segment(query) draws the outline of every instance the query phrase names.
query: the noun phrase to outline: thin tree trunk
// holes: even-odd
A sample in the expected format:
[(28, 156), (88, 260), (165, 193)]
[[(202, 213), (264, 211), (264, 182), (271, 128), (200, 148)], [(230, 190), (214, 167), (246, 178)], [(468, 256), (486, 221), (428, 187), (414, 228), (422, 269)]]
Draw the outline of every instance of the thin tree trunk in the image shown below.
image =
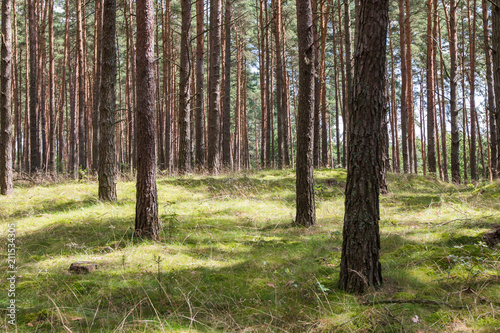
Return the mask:
[(204, 104), (204, 61), (203, 57), (204, 53), (204, 0), (197, 0), (196, 4), (197, 22), (197, 47), (196, 70), (196, 151), (196, 165), (198, 169), (204, 168), (206, 163), (206, 146), (204, 138), (204, 134), (205, 130), (204, 125), (205, 121)]
[(404, 0), (399, 0), (399, 15), (400, 37), (400, 45), (401, 73), (401, 94), (400, 98), (401, 108), (401, 123), (402, 141), (403, 169), (404, 173), (410, 173), (409, 148), (408, 118), (407, 101), (407, 82), (408, 84), (407, 75), (406, 48), (405, 20), (404, 9)]
[(456, 19), (456, 0), (450, 0), (450, 35), (449, 39), (450, 49), (450, 57), (451, 61), (450, 68), (450, 103), (451, 125), (451, 165), (452, 181), (458, 185), (461, 181), (459, 155), (459, 134), (458, 121), (457, 98), (457, 42)]
[(226, 0), (225, 17), (225, 61), (224, 68), (225, 78), (224, 83), (225, 87), (224, 91), (223, 122), (223, 164), (224, 168), (229, 170), (232, 169), (231, 154), (231, 78), (231, 14), (231, 0)]
[(220, 104), (220, 59), (221, 33), (219, 27), (221, 22), (220, 13), (220, 0), (210, 0), (210, 85), (210, 89), (208, 115), (208, 165), (209, 171), (213, 174), (217, 174), (220, 167), (220, 145), (219, 141), (220, 129), (220, 112), (219, 108)]
[(190, 121), (191, 116), (190, 103), (190, 86), (189, 82), (191, 70), (190, 47), (191, 5), (191, 0), (182, 0), (181, 4), (182, 10), (181, 46), (180, 53), (180, 66), (179, 95), (179, 149), (179, 159), (178, 168), (180, 175), (190, 171), (191, 167), (191, 159), (190, 148), (191, 144)]
[(101, 40), (103, 20), (102, 18), (103, 14), (102, 0), (95, 0), (95, 17), (94, 40), (94, 80), (93, 113), (93, 134), (92, 143), (93, 145), (92, 150), (93, 154), (92, 165), (92, 169), (94, 170), (98, 167), (99, 159), (99, 118), (100, 101), (101, 63)]
[(29, 6), (28, 10), (29, 12), (29, 37), (30, 59), (30, 128), (30, 141), (31, 151), (30, 155), (31, 167), (31, 172), (36, 172), (40, 171), (41, 167), (40, 135), (39, 119), (38, 114), (37, 74), (37, 24), (36, 5), (35, 7), (36, 0), (28, 0)]
[(476, 29), (476, 0), (473, 0), (472, 9), (472, 27), (471, 25), (470, 10), (471, 12), (470, 4), (470, 0), (467, 0), (469, 32), (469, 40), (470, 70), (469, 80), (470, 86), (470, 112), (471, 116), (470, 127), (471, 125), (470, 132), (471, 139), (470, 156), (471, 180), (474, 184), (478, 180), (477, 167), (477, 162), (476, 149), (477, 151), (475, 117), (476, 119), (475, 94), (475, 59), (476, 53), (475, 49)]
[(54, 179), (56, 171), (56, 128), (57, 124), (56, 120), (55, 89), (55, 69), (54, 46), (54, 22), (53, 18), (54, 0), (51, 0), (49, 6), (49, 14), (48, 18), (49, 30), (49, 118), (50, 122), (49, 133), (49, 153), (48, 172)]
[(0, 194), (7, 195), (11, 193), (13, 189), (12, 162), (12, 109), (11, 105), (12, 99), (12, 8), (12, 0), (2, 0), (2, 21), (1, 60), (2, 64), (1, 69), (0, 90), (1, 88), (0, 99), (0, 117), (1, 121), (0, 152)]
[(437, 0), (428, 0), (427, 8), (428, 12), (427, 17), (427, 73), (426, 77), (427, 89), (427, 157), (429, 169), (429, 172), (436, 173), (436, 161), (435, 138), (435, 121), (434, 114), (435, 116), (434, 89), (435, 85), (434, 80), (435, 75), (434, 74), (435, 69), (434, 58), (435, 47), (433, 31), (434, 2)]
[(84, 170), (87, 168), (86, 157), (86, 142), (85, 138), (86, 134), (85, 124), (86, 106), (86, 80), (84, 60), (85, 54), (84, 50), (83, 31), (83, 16), (82, 11), (84, 11), (81, 0), (76, 0), (77, 16), (77, 33), (76, 44), (78, 52), (78, 69), (79, 73), (78, 78), (79, 83), (78, 86), (78, 98), (79, 124), (78, 128), (79, 144), (79, 167)]
[(498, 168), (497, 159), (498, 150), (496, 133), (495, 114), (495, 97), (493, 85), (493, 78), (490, 40), (488, 22), (488, 11), (487, 0), (482, 0), (482, 10), (484, 45), (486, 68), (487, 94), (487, 113), (486, 117), (489, 118), (489, 127), (490, 137), (489, 141), (490, 153), (489, 163), (490, 165), (490, 178), (493, 179), (497, 177)]

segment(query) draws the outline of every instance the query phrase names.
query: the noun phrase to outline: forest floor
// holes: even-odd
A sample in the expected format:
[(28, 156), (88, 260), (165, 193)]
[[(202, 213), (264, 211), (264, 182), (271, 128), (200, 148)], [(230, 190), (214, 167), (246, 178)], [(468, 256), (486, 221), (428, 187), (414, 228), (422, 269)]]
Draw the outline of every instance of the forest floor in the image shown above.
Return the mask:
[[(295, 177), (293, 171), (259, 171), (214, 177), (202, 175), (175, 177), (160, 176), (158, 180), (159, 213), (162, 223), (162, 241), (155, 242), (134, 238), (135, 184), (132, 179), (118, 182), (118, 203), (101, 203), (97, 197), (97, 183), (91, 179), (38, 184), (17, 184), (11, 197), (0, 197), (0, 242), (2, 277), (0, 284), (1, 329), (13, 330), (5, 311), (9, 303), (7, 273), (7, 234), (9, 224), (16, 223), (17, 288), (16, 286), (17, 332), (363, 332), (500, 332), (500, 245), (495, 249), (487, 247), (481, 237), (500, 221), (500, 182), (466, 186), (455, 186), (427, 177), (411, 175), (388, 175), (390, 194), (381, 196), (381, 257), (384, 285), (361, 296), (344, 293), (337, 288), (341, 251), (345, 177), (345, 169), (315, 171), (318, 225), (309, 229), (292, 226), (295, 210)], [(71, 274), (67, 269), (76, 261), (91, 261), (98, 264), (98, 269), (88, 274)]]

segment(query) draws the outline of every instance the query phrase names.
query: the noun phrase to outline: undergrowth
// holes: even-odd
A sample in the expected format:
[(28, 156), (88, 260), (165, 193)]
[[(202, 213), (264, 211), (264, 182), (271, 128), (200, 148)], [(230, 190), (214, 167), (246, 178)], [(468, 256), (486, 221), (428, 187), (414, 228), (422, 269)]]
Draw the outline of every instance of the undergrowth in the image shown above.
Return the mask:
[[(500, 182), (476, 186), (454, 186), (424, 176), (389, 175), (389, 194), (381, 197), (381, 259), (385, 285), (360, 296), (346, 294), (337, 288), (342, 239), (343, 195), (346, 178), (345, 169), (315, 171), (318, 226), (308, 229), (294, 227), (295, 199), (295, 178), (292, 170), (247, 172), (214, 177), (198, 175), (171, 177), (162, 176), (158, 180), (159, 215), (162, 221), (162, 238), (160, 243), (134, 238), (135, 184), (132, 180), (118, 182), (118, 203), (102, 203), (97, 198), (97, 183), (90, 178), (82, 182), (70, 181), (39, 185), (17, 185), (12, 196), (0, 198), (1, 237), (5, 240), (9, 223), (17, 224), (16, 240), (18, 265), (17, 282), (17, 332), (375, 332), (495, 332), (500, 326), (500, 262), (498, 249), (487, 248), (480, 237), (495, 224), (500, 224)], [(67, 272), (70, 264), (77, 261), (94, 261), (99, 269), (87, 275), (74, 275)], [(8, 303), (6, 279), (1, 279), (0, 308), (6, 309)], [(1, 241), (2, 269), (6, 271), (7, 242)], [(0, 327), (9, 329), (5, 310)]]

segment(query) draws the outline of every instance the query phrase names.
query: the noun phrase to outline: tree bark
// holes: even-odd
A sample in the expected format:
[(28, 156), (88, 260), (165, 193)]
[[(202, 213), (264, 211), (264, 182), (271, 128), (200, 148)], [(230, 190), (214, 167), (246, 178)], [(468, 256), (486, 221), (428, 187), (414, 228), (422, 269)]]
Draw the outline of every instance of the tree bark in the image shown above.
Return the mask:
[(457, 42), (456, 19), (456, 0), (450, 0), (450, 36), (449, 40), (451, 65), (450, 63), (450, 103), (451, 125), (451, 167), (452, 181), (458, 185), (461, 181), (459, 155), (459, 134), (458, 121), (457, 98)]
[(30, 59), (30, 106), (30, 148), (31, 172), (38, 172), (41, 168), (40, 134), (38, 111), (37, 77), (37, 19), (35, 5), (36, 0), (28, 0), (29, 6), (28, 10), (29, 12), (29, 37)]
[(309, 227), (316, 223), (314, 192), (313, 157), (315, 91), (314, 88), (314, 46), (313, 31), (312, 8), (309, 0), (296, 0), (297, 20), (297, 28), (299, 52), (299, 86), (297, 130), (296, 187), (296, 216), (295, 223), (302, 226)]
[(154, 7), (153, 0), (137, 0), (136, 5), (137, 35), (136, 54), (137, 84), (137, 127), (138, 131), (137, 142), (138, 151), (137, 160), (137, 190), (135, 228), (135, 234), (139, 237), (144, 237), (159, 240), (158, 204), (156, 182), (156, 160), (155, 137), (155, 108), (154, 99), (155, 91), (154, 68)]
[(497, 177), (498, 168), (497, 159), (498, 150), (496, 133), (495, 112), (495, 97), (493, 85), (493, 77), (490, 41), (490, 34), (488, 24), (489, 19), (488, 16), (488, 11), (487, 0), (482, 0), (482, 8), (483, 30), (484, 45), (486, 68), (487, 94), (487, 113), (486, 117), (489, 117), (490, 147), (490, 178), (493, 179)]
[(12, 99), (12, 0), (2, 0), (2, 25), (1, 54), (0, 105), (1, 130), (0, 143), (0, 194), (7, 195), (11, 193), (13, 189), (12, 168), (12, 109), (11, 105)]
[[(470, 137), (471, 141), (470, 150), (470, 157), (471, 179), (473, 183), (477, 182), (478, 177), (477, 170), (477, 152), (476, 131), (475, 120), (476, 116), (475, 97), (475, 64), (476, 48), (475, 44), (476, 34), (476, 0), (473, 0), (472, 9), (470, 7), (470, 0), (468, 0), (467, 3), (468, 10), (467, 11), (468, 15), (469, 33), (469, 39), (470, 71), (469, 79), (470, 87), (470, 115), (471, 119), (470, 124)], [(472, 26), (471, 23), (471, 9), (472, 11)]]
[(99, 188), (99, 199), (105, 201), (116, 201), (117, 197), (115, 176), (116, 172), (115, 134), (116, 122), (116, 84), (117, 66), (115, 37), (116, 33), (116, 0), (105, 0), (103, 6), (102, 47), (102, 52), (98, 66), (102, 68), (100, 80), (99, 127), (99, 166), (98, 170)]
[(206, 159), (206, 144), (204, 138), (205, 129), (204, 122), (205, 124), (204, 101), (204, 45), (204, 0), (196, 0), (197, 26), (197, 47), (196, 70), (196, 147), (195, 151), (196, 155), (196, 165), (199, 170), (205, 167)]
[(180, 175), (190, 171), (191, 167), (191, 159), (190, 148), (191, 144), (190, 121), (191, 116), (190, 103), (190, 86), (189, 82), (191, 70), (190, 47), (191, 9), (191, 0), (181, 0), (182, 14), (181, 42), (180, 59), (180, 69), (179, 92), (179, 149), (179, 159), (178, 168)]
[(209, 172), (216, 175), (219, 171), (220, 165), (220, 145), (219, 141), (220, 129), (220, 109), (220, 58), (221, 38), (220, 25), (221, 21), (220, 14), (220, 0), (210, 0), (210, 86), (208, 117), (208, 164)]
[(95, 0), (95, 18), (94, 41), (94, 85), (93, 108), (93, 132), (92, 145), (93, 143), (92, 152), (92, 169), (94, 170), (98, 167), (100, 153), (99, 148), (99, 129), (100, 125), (99, 118), (100, 103), (101, 95), (100, 97), (101, 83), (101, 63), (102, 45), (101, 41), (102, 37), (103, 15), (103, 8), (101, 0)]
[(224, 83), (224, 94), (223, 117), (223, 148), (223, 167), (227, 170), (232, 170), (231, 151), (231, 25), (232, 27), (231, 18), (231, 0), (226, 0), (225, 17), (225, 55), (224, 72), (225, 76)]
[(406, 51), (406, 40), (405, 27), (404, 20), (405, 22), (404, 9), (404, 0), (399, 0), (399, 16), (400, 36), (401, 80), (401, 94), (400, 98), (401, 108), (401, 123), (402, 141), (403, 169), (404, 173), (410, 173), (410, 163), (408, 154), (409, 150), (408, 120), (407, 99), (407, 74)]
[(433, 18), (434, 0), (428, 0), (427, 9), (428, 10), (427, 17), (427, 91), (427, 156), (429, 172), (436, 173), (436, 161), (435, 138), (435, 132), (434, 128), (435, 126), (434, 111), (435, 106), (434, 99), (434, 89), (435, 85), (434, 80), (435, 75), (434, 74), (435, 67), (434, 62), (434, 53), (433, 26)]
[(346, 191), (342, 252), (339, 285), (341, 289), (352, 292), (360, 293), (373, 286), (382, 285), (381, 266), (379, 260), (380, 241), (379, 228), (379, 174), (381, 166), (381, 136), (380, 129), (385, 108), (386, 38), (389, 19), (388, 14), (388, 0), (361, 0), (360, 5), (355, 54), (355, 80), (353, 102), (353, 107), (350, 117), (349, 162)]
[(83, 37), (83, 13), (84, 9), (81, 0), (76, 0), (77, 14), (77, 33), (76, 44), (78, 52), (78, 69), (79, 73), (78, 78), (79, 83), (78, 86), (78, 104), (79, 120), (78, 125), (79, 147), (79, 167), (84, 170), (87, 168), (86, 157), (86, 143), (85, 136), (86, 138), (85, 120), (87, 100), (86, 99), (86, 75), (84, 61), (85, 57)]

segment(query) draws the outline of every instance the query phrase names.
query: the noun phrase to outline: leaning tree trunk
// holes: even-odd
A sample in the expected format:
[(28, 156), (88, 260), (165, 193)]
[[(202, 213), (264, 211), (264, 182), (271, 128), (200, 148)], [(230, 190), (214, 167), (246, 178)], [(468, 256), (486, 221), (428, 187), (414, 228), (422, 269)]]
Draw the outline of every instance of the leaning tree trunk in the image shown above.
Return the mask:
[(350, 116), (349, 158), (346, 191), (342, 252), (339, 285), (341, 289), (359, 294), (372, 286), (382, 285), (381, 266), (379, 260), (380, 241), (379, 228), (379, 174), (381, 166), (382, 139), (380, 130), (385, 110), (386, 37), (389, 19), (388, 14), (388, 0), (361, 0), (355, 50), (355, 65), (353, 105)]
[(12, 110), (11, 106), (12, 94), (12, 22), (11, 18), (12, 8), (12, 0), (2, 0), (2, 22), (1, 59), (0, 99), (0, 114), (1, 124), (0, 147), (0, 192), (3, 196), (8, 194), (13, 190), (12, 169)]
[(100, 59), (100, 83), (99, 124), (99, 156), (98, 160), (99, 164), (98, 170), (99, 178), (99, 196), (100, 200), (111, 201), (116, 201), (117, 197), (115, 176), (116, 170), (115, 145), (116, 107), (116, 83), (117, 67), (115, 38), (116, 32), (116, 0), (105, 0), (104, 5), (102, 35), (102, 51)]
[(137, 136), (137, 190), (135, 226), (135, 234), (140, 237), (144, 237), (158, 240), (159, 236), (158, 206), (156, 180), (155, 120), (155, 107), (154, 98), (155, 94), (154, 57), (154, 5), (153, 0), (137, 0), (136, 5), (137, 33), (136, 50), (136, 70), (137, 106), (136, 104)]
[(299, 52), (299, 89), (297, 118), (297, 137), (296, 180), (296, 218), (295, 223), (306, 227), (316, 224), (314, 191), (313, 162), (314, 117), (315, 96), (314, 81), (314, 42), (312, 26), (312, 10), (310, 0), (296, 0), (297, 18), (297, 28)]

